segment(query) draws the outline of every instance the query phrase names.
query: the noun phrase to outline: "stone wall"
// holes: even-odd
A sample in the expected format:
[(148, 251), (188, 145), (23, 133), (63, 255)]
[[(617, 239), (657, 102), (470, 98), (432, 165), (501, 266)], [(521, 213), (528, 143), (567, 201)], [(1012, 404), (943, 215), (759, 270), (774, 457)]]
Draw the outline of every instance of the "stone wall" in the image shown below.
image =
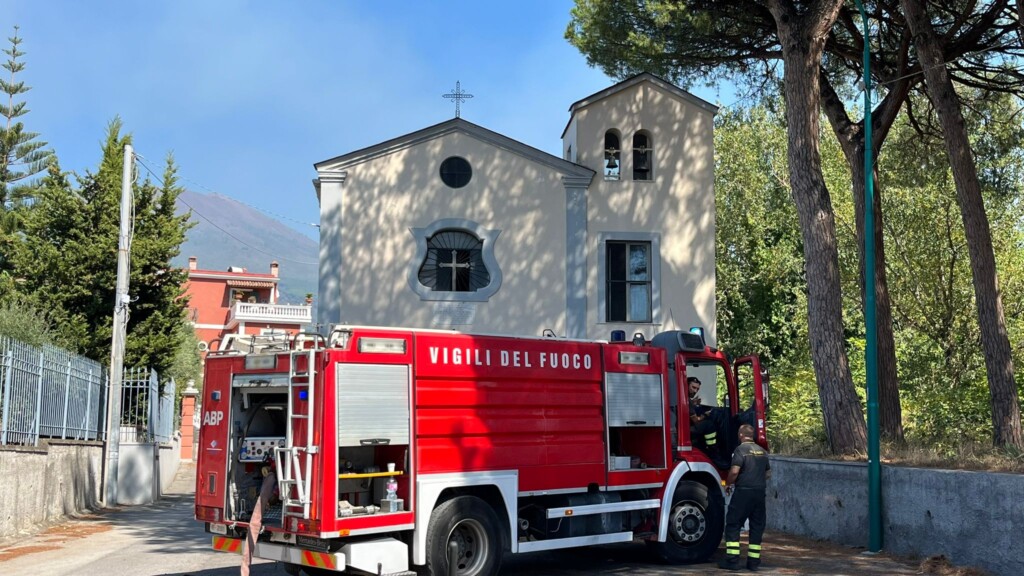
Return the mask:
[[(883, 466), (881, 475), (883, 550), (900, 555), (922, 557), (943, 553), (955, 564), (982, 568), (996, 575), (1024, 575), (1020, 530), (1024, 527), (1024, 475)], [(868, 543), (867, 465), (863, 463), (837, 463), (772, 456), (772, 476), (767, 499), (769, 529), (854, 546), (866, 547)]]

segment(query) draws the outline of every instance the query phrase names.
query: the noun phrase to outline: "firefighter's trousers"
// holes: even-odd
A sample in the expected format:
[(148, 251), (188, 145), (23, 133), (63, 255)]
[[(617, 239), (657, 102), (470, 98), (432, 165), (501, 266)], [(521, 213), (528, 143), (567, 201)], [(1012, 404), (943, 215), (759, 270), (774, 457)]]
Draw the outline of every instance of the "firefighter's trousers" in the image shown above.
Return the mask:
[(748, 558), (758, 563), (760, 559), (762, 537), (766, 524), (765, 496), (766, 492), (764, 488), (749, 488), (735, 487), (728, 509), (726, 520), (725, 534), (727, 558), (739, 558), (740, 552), (739, 534), (744, 522), (749, 518), (749, 535)]

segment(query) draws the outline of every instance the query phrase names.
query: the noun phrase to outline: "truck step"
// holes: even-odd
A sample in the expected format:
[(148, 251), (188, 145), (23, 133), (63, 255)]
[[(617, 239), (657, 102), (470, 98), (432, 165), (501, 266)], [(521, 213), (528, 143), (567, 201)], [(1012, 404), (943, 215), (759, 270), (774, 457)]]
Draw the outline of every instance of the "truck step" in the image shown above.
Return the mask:
[(632, 541), (634, 536), (632, 531), (597, 535), (561, 538), (524, 542), (518, 543), (518, 550), (520, 553), (542, 551), (613, 543), (628, 542)]

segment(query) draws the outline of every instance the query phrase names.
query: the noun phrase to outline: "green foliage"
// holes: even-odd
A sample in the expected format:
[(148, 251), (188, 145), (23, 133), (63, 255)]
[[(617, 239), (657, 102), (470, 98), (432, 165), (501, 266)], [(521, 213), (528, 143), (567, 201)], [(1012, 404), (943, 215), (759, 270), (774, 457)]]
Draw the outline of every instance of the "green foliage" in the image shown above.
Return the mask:
[[(909, 436), (930, 443), (940, 450), (951, 450), (960, 443), (992, 438), (991, 406), (975, 306), (969, 255), (951, 172), (945, 163), (943, 143), (937, 136), (919, 133), (904, 122), (896, 124), (882, 170), (885, 181), (886, 244), (892, 269), (889, 276), (897, 332), (897, 347), (905, 425)], [(1019, 381), (1024, 349), (1020, 348), (1024, 297), (1024, 209), (1020, 194), (1024, 164), (1020, 121), (1013, 119), (1021, 104), (1007, 95), (983, 97), (973, 94), (976, 105), (965, 114), (974, 148), (986, 152), (975, 156), (986, 186), (985, 199), (1011, 343), (1018, 343), (1013, 353)]]
[(53, 158), (52, 152), (46, 149), (46, 142), (37, 139), (38, 134), (27, 131), (19, 118), (27, 114), (26, 101), (15, 102), (16, 97), (31, 90), (24, 83), (16, 80), (18, 74), (24, 70), (26, 64), (18, 59), (26, 54), (19, 49), (18, 27), (14, 27), (14, 36), (10, 37), (11, 47), (3, 51), (9, 58), (2, 66), (10, 74), (8, 79), (0, 79), (0, 91), (7, 95), (6, 102), (0, 100), (0, 114), (3, 118), (0, 128), (0, 295), (12, 292), (12, 264), (9, 257), (16, 248), (18, 231), (34, 192), (32, 177), (45, 170)]
[(0, 299), (0, 335), (12, 338), (33, 346), (41, 346), (45, 344), (50, 344), (62, 347), (66, 349), (73, 349), (73, 344), (67, 341), (56, 327), (56, 323), (51, 314), (41, 307), (30, 298), (12, 293)]
[[(26, 64), (18, 59), (26, 54), (18, 49), (21, 40), (18, 36), (18, 27), (14, 27), (14, 36), (9, 38), (12, 47), (3, 51), (9, 58), (2, 66), (10, 73), (9, 79), (0, 79), (0, 91), (7, 95), (7, 102), (0, 102), (0, 115), (6, 120), (0, 127), (0, 196), (0, 204), (7, 210), (22, 203), (30, 197), (30, 187), (20, 184), (46, 169), (53, 157), (52, 152), (46, 149), (46, 142), (37, 140), (38, 134), (26, 131), (23, 123), (17, 120), (29, 112), (24, 101), (16, 102), (16, 97), (31, 90), (22, 82), (16, 80), (18, 74), (24, 70)], [(9, 232), (10, 227), (5, 226)]]
[(772, 441), (788, 445), (825, 440), (820, 401), (811, 364), (808, 342), (806, 295), (802, 241), (796, 211), (790, 198), (786, 152), (786, 135), (782, 117), (766, 108), (748, 110), (725, 110), (716, 119), (715, 145), (716, 155), (716, 287), (718, 340), (723, 348), (739, 353), (757, 353), (771, 372), (771, 414), (769, 428)]
[[(116, 279), (121, 188), (124, 148), (131, 138), (122, 135), (119, 119), (110, 124), (99, 169), (80, 178), (78, 189), (73, 189), (66, 175), (54, 166), (43, 181), (37, 204), (26, 223), (24, 244), (16, 254), (19, 270), (26, 278), (26, 290), (61, 318), (63, 330), (87, 356), (102, 361), (109, 358)], [(160, 188), (147, 179), (133, 186), (133, 228), (131, 244), (130, 291), (131, 300), (126, 342), (125, 365), (153, 367), (166, 379), (182, 339), (181, 327), (188, 304), (182, 296), (182, 286), (187, 273), (170, 265), (185, 237), (188, 216), (174, 216), (174, 205), (181, 188), (176, 185), (174, 161), (169, 158)]]
[(186, 388), (190, 380), (194, 381), (198, 387), (201, 380), (202, 372), (202, 361), (199, 349), (199, 340), (196, 336), (192, 325), (186, 321), (181, 321), (177, 333), (177, 347), (174, 353), (173, 360), (167, 370), (165, 375), (167, 379), (173, 378), (176, 384), (176, 393), (180, 398), (180, 392)]
[(798, 219), (789, 195), (785, 149), (786, 135), (778, 117), (761, 109), (749, 111), (725, 111), (718, 117), (716, 129), (716, 224), (717, 324), (720, 343), (727, 349), (759, 354), (769, 365), (776, 367), (794, 361), (794, 342), (806, 338), (806, 284)]
[(669, 0), (650, 0), (643, 2), (625, 2), (618, 0), (576, 0), (565, 35), (567, 40), (586, 56), (588, 64), (599, 67), (611, 76), (620, 78), (643, 71), (651, 72), (686, 86), (694, 80), (710, 83), (726, 77), (752, 76), (758, 68), (758, 62), (779, 57), (774, 22), (769, 12), (758, 3), (711, 0), (680, 2)]
[[(967, 250), (953, 184), (940, 139), (922, 137), (904, 122), (895, 125), (881, 165), (886, 246), (904, 421), (908, 440), (951, 455), (961, 442), (984, 442), (991, 437), (991, 415)], [(718, 115), (716, 127), (716, 258), (719, 343), (728, 350), (759, 353), (770, 368), (772, 400), (769, 430), (773, 443), (788, 449), (814, 452), (824, 441), (820, 404), (807, 345), (807, 318), (799, 228), (788, 190), (783, 118), (774, 112), (774, 101), (749, 110), (725, 110)], [(1018, 344), (1013, 355), (1019, 372), (1024, 351), (1024, 250), (1023, 139), (1016, 137), (1021, 127), (1008, 120), (1019, 104), (1006, 98), (968, 115), (978, 146), (993, 154), (979, 159), (979, 170), (990, 175), (986, 198), (1011, 341)], [(860, 299), (854, 214), (845, 161), (832, 135), (825, 133), (822, 142), (822, 167), (832, 195), (837, 225), (848, 354), (860, 398), (864, 403), (864, 325)], [(1007, 135), (986, 130), (1001, 118)]]

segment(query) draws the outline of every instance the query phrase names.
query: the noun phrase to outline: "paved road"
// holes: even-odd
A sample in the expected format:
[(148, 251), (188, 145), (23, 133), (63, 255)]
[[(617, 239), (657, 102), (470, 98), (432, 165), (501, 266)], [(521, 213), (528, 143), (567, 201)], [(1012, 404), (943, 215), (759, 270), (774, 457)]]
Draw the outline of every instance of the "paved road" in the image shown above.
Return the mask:
[[(184, 465), (167, 496), (157, 505), (109, 510), (85, 518), (73, 520), (32, 537), (0, 545), (0, 575), (11, 576), (231, 576), (238, 574), (239, 556), (210, 551), (210, 537), (192, 517), (192, 487), (194, 483), (194, 470)], [(684, 567), (668, 566), (654, 562), (644, 546), (638, 543), (612, 546), (520, 555), (506, 558), (501, 576), (665, 575), (721, 573), (711, 564)], [(777, 534), (766, 535), (764, 574), (789, 575), (902, 575), (920, 574), (914, 566), (883, 556), (864, 556), (860, 551)], [(262, 562), (253, 567), (252, 576), (282, 576), (286, 573), (276, 563)]]

